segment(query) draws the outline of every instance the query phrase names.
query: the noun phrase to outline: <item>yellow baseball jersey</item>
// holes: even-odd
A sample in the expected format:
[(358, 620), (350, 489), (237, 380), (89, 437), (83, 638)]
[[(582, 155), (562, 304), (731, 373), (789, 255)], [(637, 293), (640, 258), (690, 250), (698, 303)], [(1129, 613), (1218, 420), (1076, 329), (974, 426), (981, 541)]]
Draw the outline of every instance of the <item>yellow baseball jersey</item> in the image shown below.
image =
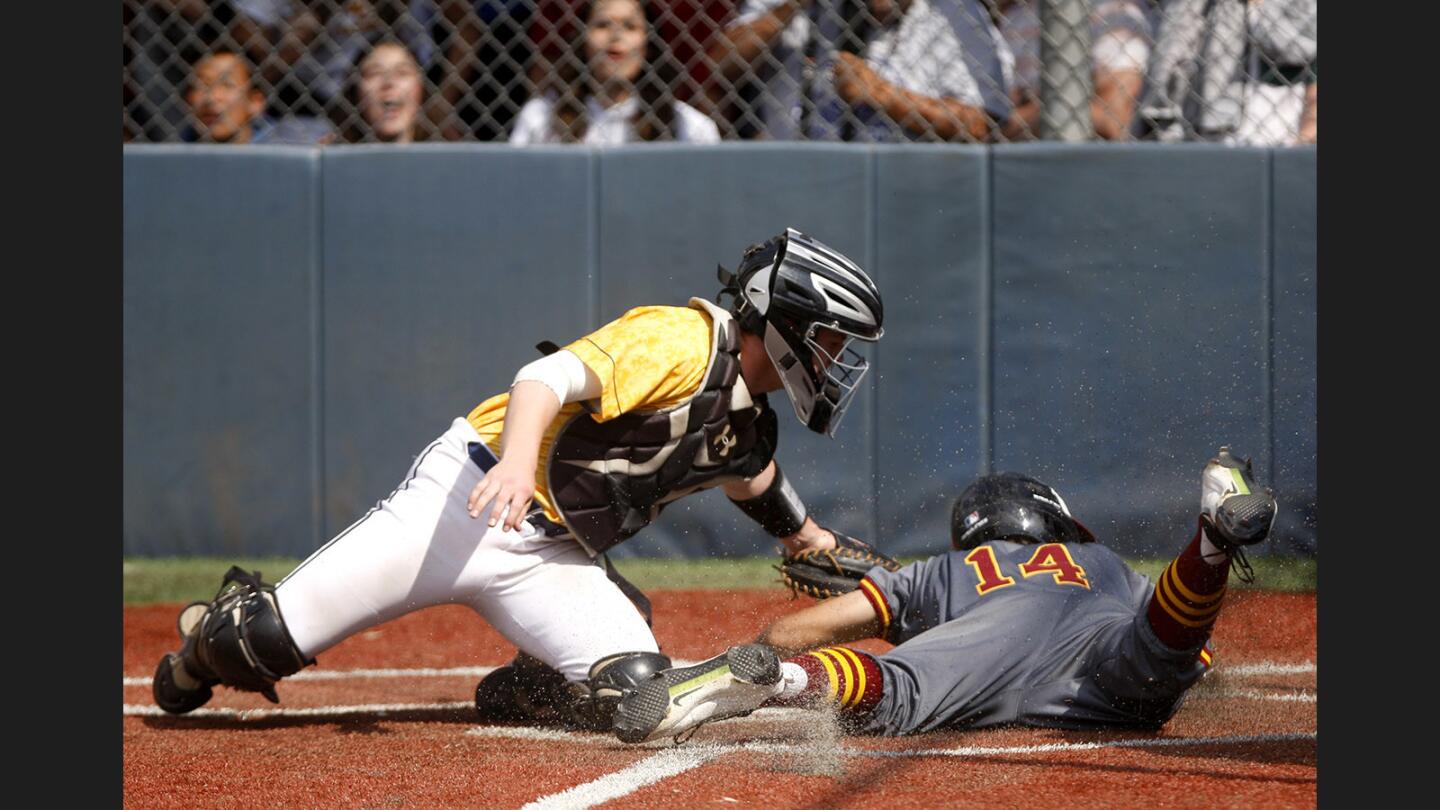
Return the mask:
[[(695, 395), (702, 385), (711, 355), (712, 322), (709, 315), (696, 307), (648, 306), (635, 308), (592, 333), (562, 348), (576, 354), (601, 380), (602, 390), (591, 418), (603, 423), (629, 412), (651, 412), (679, 405)], [(563, 522), (553, 505), (547, 482), (550, 450), (561, 427), (585, 407), (579, 402), (565, 404), (542, 436), (535, 483), (535, 498), (551, 521)], [(499, 457), (501, 436), (509, 396), (508, 392), (486, 399), (466, 417), (488, 447)]]

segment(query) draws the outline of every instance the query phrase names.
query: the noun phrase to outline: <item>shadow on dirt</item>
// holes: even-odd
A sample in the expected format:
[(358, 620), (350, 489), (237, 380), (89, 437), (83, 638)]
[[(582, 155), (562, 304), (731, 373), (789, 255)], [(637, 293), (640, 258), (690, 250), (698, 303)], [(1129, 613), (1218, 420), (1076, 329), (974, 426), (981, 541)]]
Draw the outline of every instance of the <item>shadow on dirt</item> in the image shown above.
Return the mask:
[(173, 731), (200, 730), (208, 731), (223, 730), (243, 731), (294, 728), (314, 728), (330, 726), (343, 733), (364, 734), (392, 733), (383, 725), (417, 723), (474, 726), (478, 722), (474, 709), (467, 707), (438, 706), (433, 708), (410, 708), (395, 710), (356, 710), (341, 714), (330, 713), (307, 715), (292, 714), (247, 716), (244, 712), (215, 716), (146, 716), (139, 719), (149, 729)]
[[(1272, 775), (1263, 773), (1243, 774), (1200, 768), (1183, 768), (1150, 766), (1138, 764), (1117, 764), (1086, 762), (1069, 760), (1061, 762), (1054, 758), (1032, 758), (1010, 755), (975, 757), (973, 761), (994, 765), (1024, 766), (1054, 770), (1061, 769), (1136, 775), (1149, 775), (1166, 778), (1185, 776), (1200, 779), (1251, 782), (1273, 784), (1316, 785), (1316, 777), (1289, 777)], [(1237, 758), (1253, 762), (1277, 764), (1277, 760)], [(1162, 752), (1147, 749), (1146, 754), (1151, 755)], [(1313, 748), (1314, 742), (1310, 740), (1309, 745)], [(1294, 764), (1306, 764), (1302, 761)]]

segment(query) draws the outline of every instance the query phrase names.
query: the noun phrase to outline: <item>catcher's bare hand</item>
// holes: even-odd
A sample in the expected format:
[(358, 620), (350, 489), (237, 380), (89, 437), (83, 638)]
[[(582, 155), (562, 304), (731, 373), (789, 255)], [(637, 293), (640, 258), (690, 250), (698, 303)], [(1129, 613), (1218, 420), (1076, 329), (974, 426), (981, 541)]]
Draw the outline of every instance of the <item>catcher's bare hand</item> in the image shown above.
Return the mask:
[(525, 517), (534, 494), (535, 463), (531, 460), (514, 459), (507, 456), (490, 469), (472, 491), (466, 504), (471, 518), (479, 518), (485, 505), (493, 499), (494, 504), (489, 513), (488, 526), (495, 527), (503, 515), (502, 530), (517, 530)]

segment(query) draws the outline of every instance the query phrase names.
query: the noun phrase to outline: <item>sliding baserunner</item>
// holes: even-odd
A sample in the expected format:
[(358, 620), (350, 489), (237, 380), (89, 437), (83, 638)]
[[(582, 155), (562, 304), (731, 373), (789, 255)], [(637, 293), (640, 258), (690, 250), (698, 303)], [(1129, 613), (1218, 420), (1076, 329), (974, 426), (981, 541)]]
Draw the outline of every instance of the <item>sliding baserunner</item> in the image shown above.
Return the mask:
[[(1010, 724), (1085, 729), (1103, 727), (1158, 728), (1176, 713), (1187, 690), (1203, 677), (1212, 659), (1206, 644), (1222, 604), (1232, 565), (1245, 582), (1254, 578), (1242, 550), (1267, 538), (1276, 513), (1275, 497), (1255, 484), (1250, 464), (1223, 448), (1203, 469), (1198, 531), (1154, 583), (1134, 570), (1074, 518), (1057, 490), (1028, 476), (1010, 473), (982, 477), (965, 490), (953, 506), (950, 551), (896, 570), (871, 569), (856, 590), (775, 621), (758, 640), (691, 667), (664, 670), (625, 693), (614, 722), (621, 741), (637, 742), (679, 735), (709, 721), (745, 714), (763, 706), (834, 707), (844, 727), (859, 733), (902, 735), (947, 728)], [(898, 645), (878, 656), (840, 644), (870, 636)]]

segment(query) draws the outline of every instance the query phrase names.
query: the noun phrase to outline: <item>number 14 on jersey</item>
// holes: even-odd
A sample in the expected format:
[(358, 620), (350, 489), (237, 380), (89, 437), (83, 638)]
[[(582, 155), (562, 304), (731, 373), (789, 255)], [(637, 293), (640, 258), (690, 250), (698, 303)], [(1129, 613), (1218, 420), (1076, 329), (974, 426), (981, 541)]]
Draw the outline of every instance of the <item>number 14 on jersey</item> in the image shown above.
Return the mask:
[[(1039, 545), (1029, 560), (1019, 565), (1019, 572), (1026, 578), (1042, 574), (1051, 574), (1056, 585), (1069, 585), (1090, 588), (1084, 569), (1071, 557), (1065, 545), (1057, 543)], [(965, 558), (979, 580), (975, 587), (978, 594), (983, 595), (1015, 584), (1015, 579), (1002, 573), (993, 549), (988, 545), (981, 545), (972, 550)]]

